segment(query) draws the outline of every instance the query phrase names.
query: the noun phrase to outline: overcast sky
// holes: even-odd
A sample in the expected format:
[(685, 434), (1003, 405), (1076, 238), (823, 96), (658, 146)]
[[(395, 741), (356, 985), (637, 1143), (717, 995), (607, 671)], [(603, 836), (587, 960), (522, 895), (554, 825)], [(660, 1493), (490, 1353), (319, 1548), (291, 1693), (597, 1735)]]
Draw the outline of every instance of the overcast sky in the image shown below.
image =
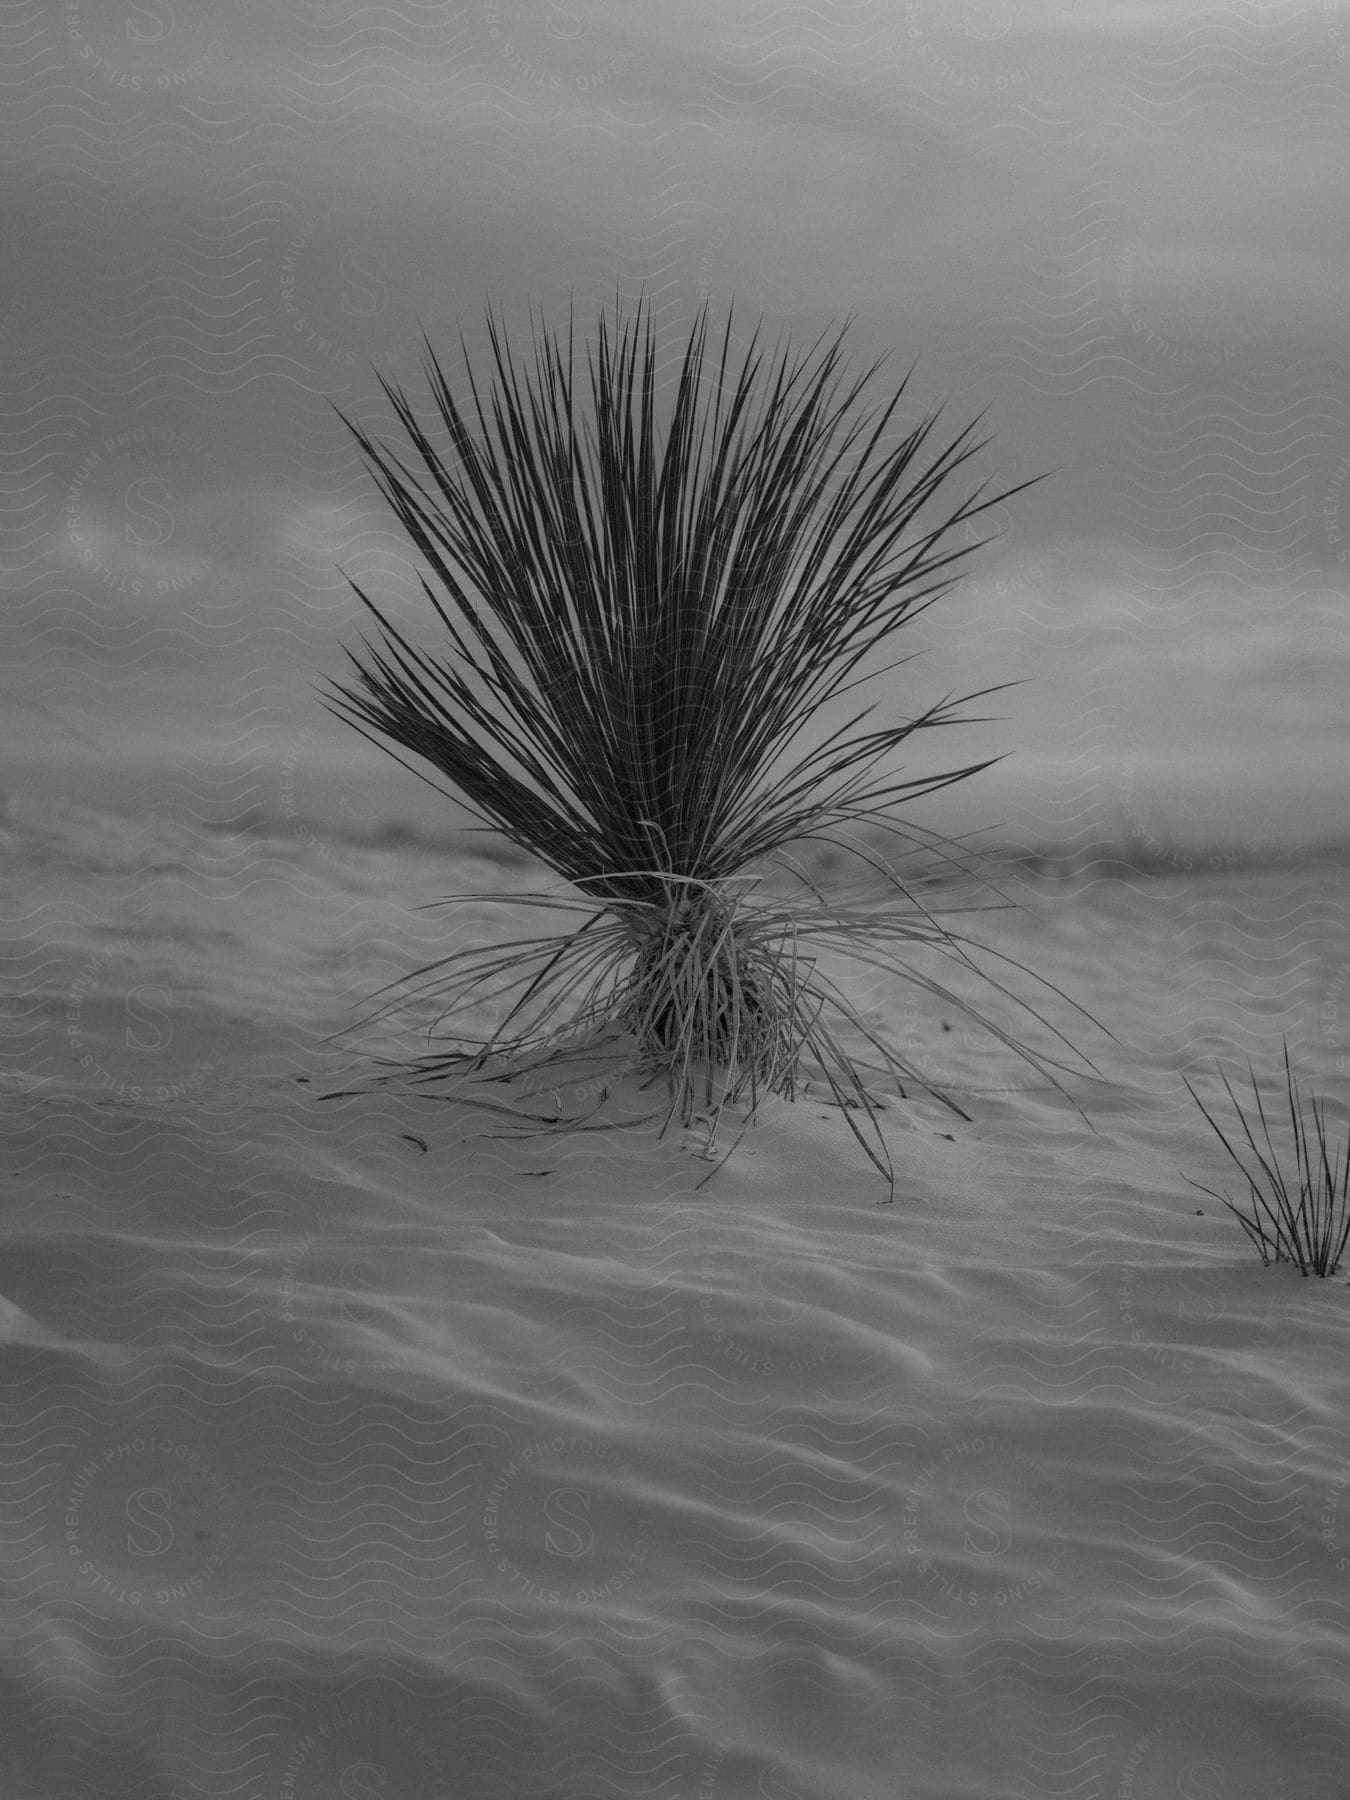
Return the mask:
[(948, 398), (954, 425), (988, 407), (983, 473), (1005, 483), (1055, 473), (1004, 509), (965, 586), (914, 628), (930, 652), (905, 670), (894, 708), (1007, 679), (1028, 683), (996, 702), (1003, 721), (942, 742), (959, 760), (1013, 750), (951, 813), (963, 826), (1007, 820), (1027, 840), (1292, 842), (1350, 838), (1350, 4), (1239, 0), (1206, 9), (1126, 0), (818, 0), (811, 7), (754, 0), (392, 0), (21, 0), (0, 23), (0, 335), (7, 400), (0, 471), (5, 503), (1, 785), (223, 810), (429, 818), (425, 790), (323, 712), (312, 692), (359, 624), (340, 566), (389, 595), (408, 593), (409, 564), (334, 410), (385, 418), (370, 363), (417, 387), (419, 322), (448, 354), (481, 347), (488, 300), (515, 326), (644, 289), (673, 345), (703, 299), (801, 339), (850, 314), (858, 356), (886, 349), (921, 405)]

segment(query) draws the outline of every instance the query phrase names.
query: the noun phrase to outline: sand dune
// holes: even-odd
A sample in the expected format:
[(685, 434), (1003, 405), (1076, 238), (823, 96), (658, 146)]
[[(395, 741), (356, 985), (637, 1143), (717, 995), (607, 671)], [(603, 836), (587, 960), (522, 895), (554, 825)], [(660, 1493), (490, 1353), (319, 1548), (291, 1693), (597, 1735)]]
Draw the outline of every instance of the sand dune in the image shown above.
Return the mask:
[[(5, 1377), (6, 1621), (0, 1792), (16, 1796), (360, 1795), (964, 1800), (999, 1795), (1338, 1797), (1345, 1793), (1350, 1534), (1346, 1283), (1262, 1268), (1230, 1220), (1183, 1182), (1225, 1173), (1176, 1073), (1276, 1051), (1282, 1029), (1316, 1084), (1335, 1094), (1347, 906), (1339, 869), (1022, 885), (1023, 913), (991, 917), (986, 934), (1075, 994), (1121, 1041), (1088, 1043), (1104, 1081), (1077, 1089), (1091, 1125), (992, 1046), (893, 993), (874, 997), (974, 1115), (965, 1125), (929, 1102), (889, 1103), (883, 1121), (899, 1180), (893, 1205), (836, 1111), (815, 1094), (767, 1106), (722, 1168), (705, 1159), (701, 1132), (622, 1125), (655, 1097), (620, 1079), (589, 1133), (508, 1140), (485, 1111), (391, 1090), (320, 1102), (355, 1065), (355, 1047), (321, 1041), (446, 930), (443, 916), (407, 910), (454, 885), (502, 886), (503, 872), (451, 857), (10, 807), (5, 892), (20, 975), (11, 991), (0, 1322)], [(498, 930), (509, 908), (495, 902), (462, 928)]]

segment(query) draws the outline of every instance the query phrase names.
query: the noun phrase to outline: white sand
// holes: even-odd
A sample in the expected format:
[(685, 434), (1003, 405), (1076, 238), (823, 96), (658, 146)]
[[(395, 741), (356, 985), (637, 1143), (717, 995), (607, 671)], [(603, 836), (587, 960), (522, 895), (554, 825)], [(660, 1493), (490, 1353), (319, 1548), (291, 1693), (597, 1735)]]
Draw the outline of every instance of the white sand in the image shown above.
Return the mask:
[[(317, 1041), (446, 935), (444, 916), (404, 910), (453, 886), (500, 883), (488, 865), (11, 807), (4, 895), (16, 965), (3, 1084), (4, 1640), (0, 1797), (185, 1796), (733, 1800), (940, 1800), (1071, 1794), (1093, 1800), (1342, 1800), (1350, 1790), (1350, 1321), (1345, 1284), (1262, 1267), (1233, 1222), (1181, 1179), (1225, 1180), (1222, 1158), (1175, 1073), (1277, 1055), (1281, 1030), (1319, 1087), (1341, 1094), (1350, 928), (1339, 870), (1046, 888), (1029, 914), (983, 927), (1110, 1024), (1121, 1046), (1069, 1027), (1111, 1080), (1079, 1091), (1096, 1131), (975, 1037), (877, 994), (934, 1067), (973, 1087), (965, 1125), (927, 1103), (887, 1108), (895, 1204), (830, 1106), (773, 1102), (711, 1181), (696, 1132), (627, 1130), (503, 1143), (465, 1107), (390, 1092), (319, 1103), (351, 1056)], [(650, 1106), (629, 1081), (610, 1106)]]

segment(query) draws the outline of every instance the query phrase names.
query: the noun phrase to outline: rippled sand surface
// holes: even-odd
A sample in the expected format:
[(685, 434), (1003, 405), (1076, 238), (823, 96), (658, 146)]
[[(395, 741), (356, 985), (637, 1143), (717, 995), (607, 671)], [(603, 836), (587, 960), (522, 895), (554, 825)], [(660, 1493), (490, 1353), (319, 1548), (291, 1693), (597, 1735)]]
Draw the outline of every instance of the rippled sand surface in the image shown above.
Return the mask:
[(1223, 1156), (1181, 1085), (1182, 1070), (1215, 1097), (1214, 1061), (1275, 1071), (1280, 1035), (1342, 1122), (1350, 1042), (1350, 909), (1343, 869), (1090, 871), (1068, 880), (1013, 870), (1004, 887), (1023, 907), (968, 927), (1057, 983), (1115, 1032), (1114, 1044), (1060, 1007), (1053, 1015), (1101, 1070), (1074, 1109), (932, 1002), (871, 984), (866, 1000), (973, 1117), (892, 1099), (882, 1117), (898, 1180), (891, 1205), (837, 1111), (814, 1094), (769, 1106), (717, 1170), (699, 1132), (624, 1123), (660, 1098), (617, 1081), (589, 1133), (505, 1141), (487, 1111), (394, 1090), (320, 1101), (353, 1068), (351, 1044), (326, 1044), (374, 987), (455, 943), (511, 933), (504, 901), (453, 916), (408, 910), (449, 890), (525, 879), (465, 856), (11, 805), (4, 829), (7, 990), (0, 1274), (3, 1399), (4, 1686), (0, 1792), (8, 1800), (189, 1796), (753, 1800), (974, 1800), (1071, 1795), (1090, 1800), (1344, 1800), (1350, 1729), (1350, 1300), (1345, 1283), (1262, 1266), (1231, 1218), (1182, 1178), (1223, 1185)]

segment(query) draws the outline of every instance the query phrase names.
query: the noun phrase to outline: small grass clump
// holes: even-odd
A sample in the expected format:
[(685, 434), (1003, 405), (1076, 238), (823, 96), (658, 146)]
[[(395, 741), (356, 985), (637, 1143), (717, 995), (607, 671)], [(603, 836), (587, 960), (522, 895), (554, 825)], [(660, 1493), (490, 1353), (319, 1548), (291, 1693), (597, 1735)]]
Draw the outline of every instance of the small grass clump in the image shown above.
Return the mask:
[(1266, 1264), (1287, 1262), (1297, 1265), (1303, 1277), (1334, 1275), (1350, 1236), (1350, 1141), (1334, 1154), (1329, 1146), (1323, 1103), (1314, 1095), (1305, 1107), (1284, 1041), (1285, 1085), (1294, 1156), (1292, 1171), (1286, 1150), (1283, 1163), (1273, 1141), (1260, 1087), (1248, 1062), (1261, 1138), (1260, 1145), (1221, 1068), (1220, 1074), (1250, 1151), (1249, 1162), (1225, 1133), (1183, 1075), (1190, 1094), (1248, 1184), (1248, 1198), (1245, 1206), (1196, 1182), (1190, 1184), (1221, 1201), (1236, 1218)]
[[(769, 358), (755, 334), (736, 368), (729, 315), (719, 351), (709, 345), (707, 307), (697, 315), (672, 386), (660, 384), (650, 311), (601, 316), (581, 387), (571, 318), (564, 338), (534, 327), (532, 373), (519, 372), (501, 323), (489, 315), (493, 384), (484, 395), (465, 350), (467, 398), (459, 401), (429, 343), (424, 364), (437, 418), (426, 428), (401, 389), (380, 380), (414, 454), (397, 453), (346, 421), (425, 566), (420, 586), (446, 638), (439, 654), (415, 646), (354, 582), (384, 641), (351, 658), (356, 684), (334, 684), (329, 706), (390, 753), (408, 752), (447, 779), (460, 804), (559, 876), (559, 888), (492, 898), (580, 913), (574, 928), (445, 957), (408, 977), (442, 1007), (436, 1025), (487, 1008), (492, 1030), (441, 1034), (449, 1048), (398, 1067), (416, 1082), (538, 1067), (610, 1036), (630, 1040), (630, 1062), (666, 1076), (673, 1115), (691, 1122), (700, 1088), (715, 1121), (726, 1103), (795, 1092), (808, 1067), (823, 1080), (877, 1169), (892, 1177), (869, 1078), (925, 1088), (964, 1117), (954, 1098), (931, 1086), (822, 970), (816, 950), (830, 943), (968, 1013), (1047, 1076), (1067, 1065), (1032, 1052), (911, 961), (918, 945), (973, 969), (972, 942), (946, 930), (867, 840), (872, 827), (901, 831), (892, 808), (977, 774), (988, 762), (902, 779), (883, 765), (906, 740), (963, 718), (950, 696), (899, 723), (859, 730), (871, 707), (825, 733), (820, 711), (860, 683), (862, 662), (950, 587), (979, 541), (962, 527), (1022, 488), (976, 493), (929, 518), (938, 491), (982, 448), (973, 424), (937, 449), (938, 408), (883, 447), (907, 382), (879, 409), (858, 404), (878, 365), (847, 377), (840, 329), (798, 356), (785, 344)], [(826, 893), (788, 846), (839, 842), (838, 830), (873, 884), (869, 900)], [(910, 829), (905, 840), (957, 865), (943, 841)], [(792, 877), (789, 895), (756, 892), (773, 869)], [(851, 1030), (879, 1059), (864, 1065), (840, 1038)], [(823, 740), (803, 748), (800, 735), (814, 721)]]

